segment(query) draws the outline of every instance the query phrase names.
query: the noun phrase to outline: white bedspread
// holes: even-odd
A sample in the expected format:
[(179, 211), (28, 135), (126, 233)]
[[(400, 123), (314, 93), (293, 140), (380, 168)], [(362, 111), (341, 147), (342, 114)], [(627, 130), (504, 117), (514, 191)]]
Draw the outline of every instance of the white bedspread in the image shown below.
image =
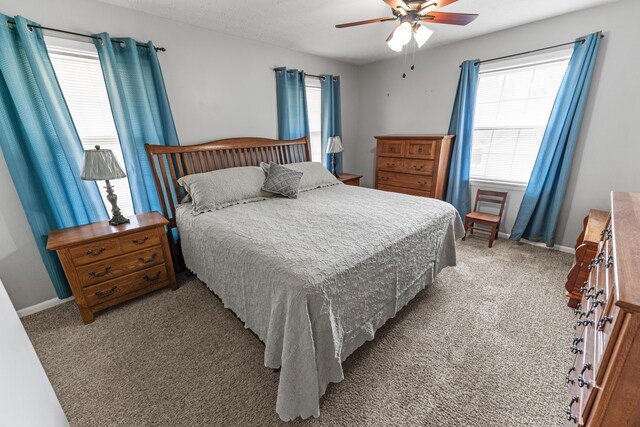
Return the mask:
[(298, 199), (276, 198), (227, 208), (193, 217), (186, 205), (178, 207), (176, 215), (186, 265), (265, 343), (265, 366), (281, 369), (276, 411), (283, 420), (319, 415), (319, 400), (330, 383), (343, 380), (341, 362), (367, 340), (373, 339), (375, 331), (412, 299), (419, 291), (432, 282), (441, 269), (456, 263), (455, 240), (462, 236), (463, 228), (457, 212), (451, 205), (437, 200), (344, 185), (340, 184), (301, 193)]

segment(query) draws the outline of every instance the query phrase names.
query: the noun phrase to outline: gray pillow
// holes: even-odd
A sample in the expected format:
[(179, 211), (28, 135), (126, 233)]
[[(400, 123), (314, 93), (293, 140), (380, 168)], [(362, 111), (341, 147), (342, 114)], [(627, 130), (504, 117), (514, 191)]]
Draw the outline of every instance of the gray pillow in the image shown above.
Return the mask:
[(265, 172), (259, 167), (253, 166), (223, 169), (181, 177), (178, 182), (187, 192), (192, 200), (192, 212), (197, 215), (201, 213), (220, 209), (237, 204), (264, 200), (272, 195), (260, 191), (265, 179)]
[(271, 163), (268, 168), (267, 177), (262, 187), (262, 190), (270, 193), (284, 196), (290, 198), (297, 198), (300, 181), (303, 175), (303, 173), (275, 163)]
[[(288, 168), (297, 171), (302, 172), (303, 174), (299, 187), (299, 193), (318, 188), (342, 184), (335, 176), (328, 171), (326, 167), (319, 162), (301, 162), (299, 163), (293, 163), (285, 165)], [(269, 164), (265, 163), (261, 163), (261, 166), (267, 174), (269, 171)]]

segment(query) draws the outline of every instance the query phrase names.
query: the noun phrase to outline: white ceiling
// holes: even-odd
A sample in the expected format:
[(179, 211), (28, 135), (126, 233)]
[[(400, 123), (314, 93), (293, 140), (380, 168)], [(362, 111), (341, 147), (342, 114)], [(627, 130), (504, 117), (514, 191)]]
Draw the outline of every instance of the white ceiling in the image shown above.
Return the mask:
[[(391, 51), (386, 45), (385, 40), (395, 24), (391, 22), (371, 24), (352, 28), (336, 29), (335, 24), (389, 16), (391, 9), (381, 0), (194, 0), (99, 0), (104, 2), (217, 31), (282, 47), (357, 64), (363, 64), (403, 54)], [(481, 15), (466, 27), (433, 24), (429, 27), (436, 31), (423, 49), (477, 36), (570, 12), (600, 5), (617, 0), (460, 0), (440, 11), (473, 13)]]

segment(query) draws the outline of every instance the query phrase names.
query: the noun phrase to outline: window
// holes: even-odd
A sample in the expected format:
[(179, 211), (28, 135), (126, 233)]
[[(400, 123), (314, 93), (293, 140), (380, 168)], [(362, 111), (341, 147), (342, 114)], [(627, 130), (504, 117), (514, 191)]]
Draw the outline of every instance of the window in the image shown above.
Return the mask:
[(528, 183), (558, 90), (566, 70), (571, 51), (555, 52), (551, 58), (549, 55), (539, 56), (525, 64), (502, 63), (489, 69), (480, 69), (478, 92), (476, 104), (470, 173), (472, 179), (523, 184)]
[(321, 92), (320, 79), (313, 77), (306, 77), (305, 81), (307, 102), (308, 113), (310, 133), (311, 155), (311, 160), (317, 162), (323, 162), (321, 127)]
[[(115, 125), (97, 52), (93, 44), (47, 37), (47, 47), (52, 64), (84, 149), (93, 149), (96, 144), (105, 149), (110, 149), (124, 168), (124, 161)], [(124, 178), (113, 182), (118, 199), (118, 205), (125, 216), (133, 215), (134, 211), (128, 179)], [(106, 192), (100, 187), (100, 193), (109, 213), (112, 205), (106, 200)], [(98, 182), (99, 187), (103, 186), (103, 182)]]

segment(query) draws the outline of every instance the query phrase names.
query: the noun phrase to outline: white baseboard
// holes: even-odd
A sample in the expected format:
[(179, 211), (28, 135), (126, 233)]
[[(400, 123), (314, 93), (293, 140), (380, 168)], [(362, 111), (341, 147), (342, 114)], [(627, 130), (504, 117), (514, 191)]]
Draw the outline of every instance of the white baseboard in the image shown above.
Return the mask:
[(63, 299), (54, 298), (31, 306), (16, 311), (20, 319), (27, 316), (47, 309), (64, 303), (70, 301), (74, 301), (74, 296)]
[[(575, 249), (570, 247), (559, 245), (555, 245), (551, 247), (546, 246), (544, 243), (536, 242), (532, 242), (522, 238), (521, 242), (551, 250), (555, 250), (566, 253), (575, 254)], [(500, 238), (509, 239), (509, 234), (501, 232), (498, 233)]]

